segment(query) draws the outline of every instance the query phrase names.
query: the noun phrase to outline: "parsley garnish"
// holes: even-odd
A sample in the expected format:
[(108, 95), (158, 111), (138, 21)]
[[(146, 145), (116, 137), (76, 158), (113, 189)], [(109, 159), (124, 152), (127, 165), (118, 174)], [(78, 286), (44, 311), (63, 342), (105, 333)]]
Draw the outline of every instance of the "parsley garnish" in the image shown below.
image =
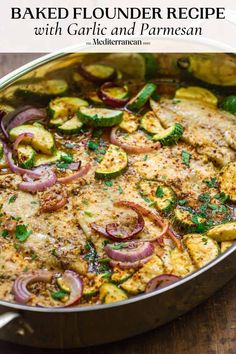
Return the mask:
[(119, 244), (113, 244), (111, 247), (113, 248), (111, 249), (118, 250), (122, 249), (127, 248), (127, 244), (125, 243), (117, 243)]
[(17, 195), (14, 195), (10, 197), (8, 201), (8, 204), (14, 203), (17, 198)]
[(3, 238), (7, 238), (9, 235), (9, 234), (8, 230), (4, 229), (1, 234)]
[(204, 180), (204, 181), (207, 185), (209, 188), (214, 188), (218, 186), (218, 182), (216, 178), (214, 177), (213, 179), (212, 177), (210, 181), (206, 180)]
[(95, 142), (93, 141), (89, 141), (88, 143), (88, 147), (89, 149), (94, 151), (98, 150), (99, 145)]
[(228, 195), (227, 195), (223, 192), (220, 193), (215, 195), (214, 194), (214, 198), (218, 200), (222, 203), (225, 203), (227, 201), (228, 197)]
[(73, 161), (73, 156), (71, 154), (67, 153), (63, 153), (61, 156), (60, 160), (67, 163), (72, 163)]
[(148, 155), (144, 155), (143, 161), (147, 161), (148, 157)]
[(17, 239), (21, 242), (22, 242), (26, 241), (28, 237), (32, 234), (32, 230), (28, 231), (26, 225), (17, 225), (16, 228), (15, 234)]
[(67, 294), (68, 293), (63, 290), (58, 290), (60, 291), (56, 291), (51, 293), (51, 297), (55, 300), (60, 300), (64, 298)]
[(87, 216), (92, 217), (93, 213), (92, 215), (92, 212), (88, 211), (84, 211), (84, 214)]
[(187, 199), (182, 199), (178, 201), (178, 204), (181, 205), (181, 206), (186, 204), (187, 203)]
[(190, 160), (192, 155), (188, 152), (186, 151), (182, 151), (182, 154), (181, 155), (183, 164), (184, 164), (189, 167), (190, 165)]
[(113, 185), (112, 181), (105, 181), (104, 184), (109, 187), (112, 187)]
[(119, 193), (122, 194), (123, 194), (123, 190), (121, 186), (119, 186), (118, 189)]
[(65, 143), (64, 146), (68, 148), (74, 148), (75, 147), (75, 143)]
[(200, 200), (198, 201), (205, 202), (210, 202), (211, 198), (210, 194), (209, 193), (206, 193), (199, 195), (198, 199)]
[(142, 197), (145, 202), (150, 203), (151, 202), (149, 198), (148, 199), (142, 191), (139, 191), (139, 195)]
[(156, 192), (156, 196), (160, 197), (158, 198), (163, 198), (164, 196), (164, 192), (162, 187), (158, 186)]

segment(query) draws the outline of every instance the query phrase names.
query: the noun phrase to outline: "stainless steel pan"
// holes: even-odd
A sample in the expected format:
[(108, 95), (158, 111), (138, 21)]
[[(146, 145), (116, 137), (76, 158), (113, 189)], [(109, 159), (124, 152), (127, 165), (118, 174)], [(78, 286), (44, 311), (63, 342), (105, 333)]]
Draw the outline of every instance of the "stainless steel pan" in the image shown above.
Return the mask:
[[(2, 301), (0, 301), (0, 339), (31, 346), (54, 348), (63, 347), (68, 348), (92, 345), (115, 341), (142, 333), (172, 320), (193, 308), (213, 294), (218, 289), (236, 275), (236, 244), (219, 257), (204, 267), (178, 282), (167, 287), (150, 293), (133, 297), (123, 302), (106, 305), (102, 305), (57, 309), (29, 307)], [(105, 56), (105, 54), (72, 54), (58, 53), (45, 56), (13, 72), (0, 80), (0, 98), (2, 93), (18, 80), (25, 79), (30, 80), (57, 71), (67, 75), (71, 66), (82, 60), (91, 61), (96, 60), (98, 56)], [(182, 76), (182, 68), (178, 69), (177, 62), (186, 66), (186, 61), (182, 60), (181, 55), (172, 54), (159, 55), (160, 63), (160, 75), (164, 80), (172, 78), (183, 78), (187, 80), (193, 80), (187, 75)], [(235, 91), (235, 87), (220, 88), (215, 86), (218, 91)], [(216, 54), (224, 60), (224, 55)]]

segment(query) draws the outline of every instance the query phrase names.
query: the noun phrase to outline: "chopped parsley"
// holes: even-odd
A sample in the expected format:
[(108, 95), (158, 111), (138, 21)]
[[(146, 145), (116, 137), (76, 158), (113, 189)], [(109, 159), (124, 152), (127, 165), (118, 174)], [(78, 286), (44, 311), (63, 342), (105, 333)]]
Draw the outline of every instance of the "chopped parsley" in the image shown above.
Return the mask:
[(60, 158), (60, 159), (56, 164), (56, 165), (59, 170), (65, 170), (69, 167), (67, 166), (74, 161), (73, 157), (74, 156), (68, 153), (63, 153)]
[(89, 149), (94, 151), (98, 150), (99, 145), (95, 142), (90, 140), (88, 143), (88, 147)]
[(17, 195), (14, 195), (10, 197), (8, 201), (8, 204), (14, 203), (16, 201), (17, 197)]
[(147, 161), (148, 157), (147, 153), (146, 155), (145, 153), (143, 160), (143, 161)]
[(9, 234), (8, 230), (4, 229), (1, 234), (1, 235), (3, 238), (7, 238), (9, 235)]
[(31, 229), (30, 231), (27, 230), (27, 226), (23, 224), (24, 225), (18, 225), (17, 224), (15, 233), (16, 239), (17, 239), (21, 242), (22, 242), (26, 241), (28, 237), (32, 234), (32, 233)]
[(187, 203), (187, 199), (182, 199), (178, 201), (178, 204), (181, 205), (181, 206), (186, 204)]
[(156, 192), (156, 196), (160, 198), (163, 198), (164, 196), (164, 192), (162, 187), (158, 186)]
[(228, 195), (227, 195), (223, 192), (220, 193), (215, 195), (214, 194), (214, 198), (218, 200), (222, 203), (225, 203), (228, 199)]
[(199, 194), (198, 200), (202, 202), (210, 202), (211, 198), (210, 194), (208, 193), (204, 193), (200, 195)]
[(204, 243), (204, 245), (207, 245), (208, 239), (204, 237), (203, 236), (202, 240)]
[(113, 185), (112, 181), (105, 181), (104, 184), (109, 187), (112, 187)]
[(125, 243), (117, 243), (119, 244), (114, 244), (112, 245), (112, 249), (117, 250), (118, 250), (122, 249), (127, 248), (127, 244)]
[(62, 300), (67, 294), (68, 293), (63, 290), (58, 290), (60, 291), (56, 291), (51, 293), (51, 297), (55, 300)]
[(53, 249), (52, 252), (51, 252), (53, 256), (57, 257), (58, 255), (56, 249)]
[(85, 210), (84, 213), (86, 216), (92, 217), (93, 213), (92, 215), (92, 212)]
[(25, 266), (23, 270), (23, 272), (28, 272), (28, 270), (29, 270), (27, 266)]
[(204, 184), (205, 182), (209, 188), (214, 188), (218, 186), (218, 182), (216, 178), (214, 177), (212, 178), (210, 179), (212, 180), (207, 181), (209, 180), (204, 180)]
[(119, 194), (123, 194), (123, 190), (121, 186), (118, 187)]
[(182, 154), (181, 155), (183, 164), (185, 164), (188, 168), (190, 165), (190, 160), (192, 155), (190, 155), (192, 154), (186, 151), (182, 151)]
[(149, 198), (148, 199), (142, 191), (139, 191), (139, 195), (142, 197), (145, 202), (150, 203), (151, 202)]

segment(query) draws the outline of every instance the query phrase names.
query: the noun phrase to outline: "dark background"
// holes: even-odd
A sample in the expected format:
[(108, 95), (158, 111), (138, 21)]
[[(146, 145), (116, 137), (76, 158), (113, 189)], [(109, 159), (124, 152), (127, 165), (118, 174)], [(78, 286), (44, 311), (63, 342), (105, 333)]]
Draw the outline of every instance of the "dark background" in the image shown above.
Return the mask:
[[(186, 354), (236, 354), (236, 277), (222, 289), (207, 301), (182, 317), (160, 328), (134, 338), (117, 343), (92, 348), (65, 350), (61, 349), (55, 350), (35, 349), (23, 347), (7, 343), (0, 342), (0, 354), (58, 354), (62, 353), (67, 354)], [(39, 56), (39, 54), (0, 54), (0, 77)], [(157, 311), (159, 309), (152, 309)]]

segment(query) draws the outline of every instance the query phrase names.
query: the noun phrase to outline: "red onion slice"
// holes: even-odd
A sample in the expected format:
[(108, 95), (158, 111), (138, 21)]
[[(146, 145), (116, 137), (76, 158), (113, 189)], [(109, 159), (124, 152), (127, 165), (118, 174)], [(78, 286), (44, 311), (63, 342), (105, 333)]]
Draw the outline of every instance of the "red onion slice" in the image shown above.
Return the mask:
[(119, 246), (120, 244), (113, 244), (109, 244), (104, 247), (104, 249), (108, 256), (114, 260), (120, 261), (123, 262), (135, 262), (148, 257), (152, 255), (154, 251), (154, 247), (152, 243), (148, 242), (138, 243), (133, 242), (130, 242), (123, 245), (125, 246), (120, 249), (116, 249), (117, 245)]
[(10, 169), (13, 172), (20, 175), (26, 175), (30, 177), (31, 178), (39, 178), (40, 176), (40, 174), (38, 172), (25, 169), (19, 167), (15, 164), (12, 156), (12, 152), (11, 151), (7, 151), (7, 149), (5, 149), (5, 153), (7, 162)]
[(133, 262), (124, 262), (113, 260), (110, 261), (110, 265), (113, 267), (118, 267), (124, 270), (129, 269), (136, 269), (141, 267), (146, 263), (152, 258), (150, 255), (149, 257)]
[(126, 96), (128, 96), (128, 88), (124, 86), (117, 85), (116, 83), (110, 82), (106, 82), (106, 83), (102, 85), (102, 86), (98, 92), (98, 97), (105, 103), (113, 107), (118, 107), (116, 108), (122, 107), (127, 103), (129, 99), (128, 97), (122, 98), (118, 98), (109, 94), (106, 90), (110, 88), (123, 88), (126, 93)]
[(129, 153), (138, 154), (152, 152), (155, 150), (160, 148), (161, 146), (160, 142), (158, 142), (150, 146), (132, 146), (124, 142), (121, 142), (117, 136), (116, 133), (119, 128), (119, 126), (116, 126), (111, 130), (110, 141), (113, 144), (122, 147), (125, 151)]
[(53, 273), (45, 270), (40, 270), (38, 271), (32, 272), (28, 272), (20, 275), (15, 281), (13, 285), (13, 289), (12, 290), (14, 295), (15, 301), (22, 304), (26, 304), (30, 299), (32, 297), (32, 293), (28, 291), (27, 286), (33, 283), (38, 282), (43, 282), (47, 283), (51, 282), (53, 275)]
[(68, 302), (62, 307), (68, 307), (76, 304), (77, 303), (78, 303), (82, 296), (83, 292), (83, 283), (79, 275), (76, 273), (72, 271), (68, 270), (66, 270), (63, 275), (61, 279), (64, 284), (70, 289), (70, 296)]
[(44, 111), (41, 109), (30, 107), (25, 107), (24, 110), (19, 112), (12, 118), (7, 127), (7, 131), (8, 131), (19, 125), (25, 124), (27, 122), (37, 120), (42, 120), (46, 119), (46, 115)]
[(155, 289), (159, 289), (167, 286), (181, 279), (180, 277), (170, 274), (163, 274), (158, 276), (157, 276), (152, 279), (147, 283), (145, 291), (147, 293), (154, 291)]
[[(159, 215), (155, 214), (149, 210), (142, 206), (133, 202), (127, 201), (120, 201), (115, 203), (115, 204), (120, 205), (131, 205), (135, 207), (142, 215), (147, 217), (149, 218), (160, 227), (164, 228), (166, 227), (166, 223)], [(181, 240), (177, 237), (177, 235), (171, 227), (169, 226), (166, 232), (168, 235), (175, 243), (178, 248), (178, 249), (182, 250), (183, 247), (182, 246)], [(162, 233), (150, 241), (155, 241), (163, 237), (163, 231)]]
[(69, 169), (73, 171), (77, 171), (81, 166), (81, 161), (77, 161), (79, 162), (73, 162), (68, 165), (68, 169)]
[(13, 155), (16, 155), (18, 146), (22, 140), (23, 141), (25, 138), (29, 138), (32, 139), (34, 136), (34, 134), (30, 133), (23, 133), (19, 135), (14, 142), (13, 147)]
[(29, 192), (34, 193), (43, 191), (52, 186), (56, 183), (57, 179), (55, 174), (52, 169), (46, 166), (42, 166), (34, 170), (37, 174), (36, 178), (34, 177), (32, 178), (28, 173), (23, 176), (24, 181), (19, 184), (19, 189)]
[[(124, 206), (127, 206), (134, 210), (138, 216), (138, 217), (134, 226), (133, 230), (130, 232), (121, 227), (119, 228), (118, 224), (114, 223), (108, 224), (105, 228), (95, 223), (91, 223), (91, 225), (92, 229), (106, 237), (118, 242), (132, 239), (139, 233), (143, 230), (145, 223), (142, 214), (138, 211), (136, 207), (132, 205), (127, 204)], [(119, 202), (113, 204), (116, 205), (121, 205), (123, 204), (118, 204)]]
[(64, 184), (70, 183), (76, 180), (81, 177), (85, 176), (89, 171), (91, 167), (91, 164), (89, 163), (82, 167), (81, 167), (79, 171), (65, 177), (58, 178), (57, 182)]

